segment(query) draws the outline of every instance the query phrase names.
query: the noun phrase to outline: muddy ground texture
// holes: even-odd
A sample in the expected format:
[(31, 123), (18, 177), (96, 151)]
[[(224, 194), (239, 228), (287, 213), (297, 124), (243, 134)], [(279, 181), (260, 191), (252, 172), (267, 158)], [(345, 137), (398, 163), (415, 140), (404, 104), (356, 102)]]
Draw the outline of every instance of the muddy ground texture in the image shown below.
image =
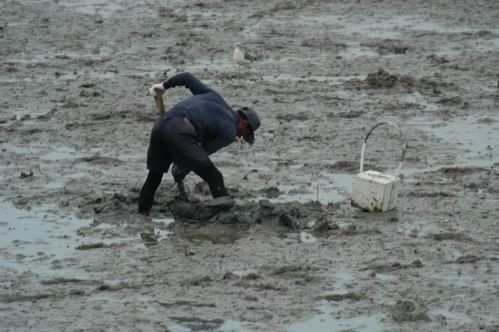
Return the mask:
[[(0, 218), (0, 317), (1, 331), (116, 331), (332, 331), (497, 331), (499, 327), (499, 150), (498, 145), (499, 11), (497, 1), (250, 1), (130, 1), (9, 1), (3, 4), (0, 19), (0, 140), (1, 152), (0, 195), (3, 212)], [(262, 122), (254, 147), (236, 143), (213, 155), (234, 200), (211, 201), (206, 187), (193, 175), (187, 176), (187, 188), (200, 202), (179, 204), (171, 176), (166, 174), (149, 218), (136, 214), (138, 193), (146, 175), (145, 158), (149, 134), (157, 115), (153, 100), (145, 94), (150, 85), (181, 71), (190, 71), (219, 91), (233, 107), (252, 106), (261, 114)], [(397, 209), (386, 213), (366, 213), (350, 206), (351, 176), (357, 173), (362, 140), (368, 129), (379, 120), (397, 121), (407, 133), (408, 143)], [(366, 154), (367, 168), (393, 171), (400, 154), (401, 141), (395, 130), (381, 127), (369, 142)], [(230, 60), (234, 42), (242, 42), (259, 60), (241, 69)], [(165, 93), (167, 108), (189, 94), (183, 88)], [(44, 229), (30, 238), (21, 234), (39, 229)]]

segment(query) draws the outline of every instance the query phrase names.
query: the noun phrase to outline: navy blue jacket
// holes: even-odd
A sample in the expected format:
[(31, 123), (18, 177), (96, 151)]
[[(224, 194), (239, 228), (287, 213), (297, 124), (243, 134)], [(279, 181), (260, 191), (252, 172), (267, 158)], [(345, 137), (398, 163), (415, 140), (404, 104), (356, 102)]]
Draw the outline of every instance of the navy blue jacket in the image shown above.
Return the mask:
[(164, 89), (182, 86), (189, 89), (193, 95), (185, 99), (177, 104), (165, 114), (166, 118), (177, 115), (187, 116), (197, 131), (199, 141), (204, 149), (209, 155), (230, 144), (236, 140), (237, 126), (239, 119), (239, 114), (232, 109), (218, 93), (204, 84), (192, 74), (187, 72), (178, 74), (163, 82)]

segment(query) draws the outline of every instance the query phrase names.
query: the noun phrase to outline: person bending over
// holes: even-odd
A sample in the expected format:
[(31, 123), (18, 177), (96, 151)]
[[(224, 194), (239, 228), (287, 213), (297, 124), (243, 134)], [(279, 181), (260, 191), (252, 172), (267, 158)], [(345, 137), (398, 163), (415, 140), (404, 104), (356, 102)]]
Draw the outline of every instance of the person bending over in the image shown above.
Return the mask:
[(162, 114), (155, 123), (152, 130), (147, 155), (147, 167), (149, 171), (140, 193), (138, 211), (142, 214), (148, 215), (153, 203), (155, 193), (161, 182), (163, 176), (173, 162), (172, 174), (181, 194), (185, 195), (183, 188), (183, 181), (186, 175), (192, 171), (202, 178), (208, 184), (213, 197), (228, 196), (224, 181), (223, 175), (211, 161), (209, 155), (236, 141), (236, 137), (242, 137), (250, 144), (254, 143), (254, 133), (260, 125), (260, 120), (258, 114), (250, 108), (246, 107), (234, 111), (217, 92), (203, 83), (192, 74), (185, 72), (176, 75), (161, 83), (153, 85), (149, 90), (149, 94), (162, 98), (162, 94), (169, 88), (182, 86), (190, 90), (193, 95), (182, 100), (167, 112)]

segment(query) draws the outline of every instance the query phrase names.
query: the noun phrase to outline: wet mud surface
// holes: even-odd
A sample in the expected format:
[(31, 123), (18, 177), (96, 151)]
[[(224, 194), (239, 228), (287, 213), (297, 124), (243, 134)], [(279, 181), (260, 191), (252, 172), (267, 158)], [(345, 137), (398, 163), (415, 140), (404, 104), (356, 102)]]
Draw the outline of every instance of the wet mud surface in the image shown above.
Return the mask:
[[(0, 15), (0, 156), (0, 319), (2, 331), (342, 331), (497, 331), (499, 306), (499, 118), (498, 111), (499, 7), (495, 1), (427, 2), (417, 1), (254, 1), (244, 4), (234, 1), (183, 1), (147, 2), (91, 0), (58, 2), (7, 1)], [(136, 214), (138, 193), (146, 175), (145, 160), (150, 131), (157, 116), (153, 100), (145, 94), (150, 85), (181, 71), (191, 71), (220, 92), (232, 106), (252, 105), (263, 119), (254, 147), (235, 143), (212, 156), (223, 173), (232, 199), (210, 200), (207, 187), (191, 174), (186, 179), (187, 190), (197, 201), (179, 202), (171, 176), (166, 173), (150, 217)], [(407, 133), (408, 145), (396, 211), (370, 214), (350, 206), (351, 179), (358, 171), (362, 140), (373, 124), (383, 119), (399, 123)], [(394, 173), (402, 144), (395, 130), (381, 127), (368, 140), (365, 168)], [(231, 61), (233, 44), (240, 41), (259, 60), (241, 69)], [(188, 95), (182, 88), (165, 93), (166, 108)]]

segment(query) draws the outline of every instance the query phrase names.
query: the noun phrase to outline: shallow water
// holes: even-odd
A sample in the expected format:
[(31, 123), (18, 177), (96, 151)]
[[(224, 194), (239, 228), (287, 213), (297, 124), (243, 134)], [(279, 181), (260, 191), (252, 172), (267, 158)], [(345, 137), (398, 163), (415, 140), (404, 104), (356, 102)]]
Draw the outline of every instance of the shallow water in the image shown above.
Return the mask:
[(312, 179), (311, 185), (305, 187), (294, 184), (279, 185), (279, 189), (284, 193), (270, 200), (271, 202), (276, 203), (291, 202), (295, 201), (302, 202), (317, 201), (322, 204), (335, 203), (343, 201), (349, 198), (351, 193), (352, 175), (347, 173), (334, 173), (321, 176), (321, 179)]
[[(0, 245), (0, 270), (9, 269), (22, 272), (31, 270), (41, 275), (63, 274), (67, 277), (72, 274), (81, 276), (81, 271), (67, 271), (67, 269), (54, 268), (52, 264), (56, 260), (63, 260), (78, 257), (79, 253), (75, 250), (78, 246), (101, 243), (105, 246), (125, 244), (136, 249), (142, 249), (147, 243), (140, 239), (140, 234), (132, 235), (117, 235), (112, 231), (128, 225), (118, 225), (100, 224), (92, 227), (93, 219), (79, 219), (72, 215), (61, 216), (57, 214), (58, 208), (53, 205), (47, 205), (27, 210), (17, 209), (11, 202), (0, 201)], [(167, 218), (165, 219), (152, 219), (151, 229), (157, 240), (165, 239), (171, 232), (162, 229), (172, 223), (173, 219)], [(76, 231), (89, 228), (97, 232), (98, 236), (80, 236)], [(111, 236), (106, 236), (106, 230), (110, 231)]]
[(60, 147), (60, 148), (52, 150), (53, 151), (48, 152), (41, 157), (43, 159), (51, 161), (58, 161), (62, 160), (75, 159), (76, 157), (76, 151), (73, 149), (65, 147)]
[[(358, 45), (353, 45), (338, 53), (339, 56), (349, 59), (361, 57), (373, 57), (380, 56), (380, 54), (374, 51), (369, 47), (362, 46)], [(363, 78), (358, 78), (360, 79), (364, 79), (365, 77)]]
[(338, 272), (334, 274), (335, 284), (334, 286), (336, 290), (340, 290), (342, 289), (346, 291), (348, 290), (345, 286), (345, 285), (351, 282), (355, 279), (355, 275), (351, 272)]
[(240, 332), (249, 332), (250, 330), (243, 327), (242, 323), (234, 320), (227, 320), (219, 327), (218, 331), (222, 331), (233, 332), (235, 331)]
[(340, 318), (336, 319), (332, 316), (333, 306), (324, 302), (319, 309), (319, 313), (307, 320), (306, 321), (294, 324), (288, 327), (287, 332), (307, 332), (311, 331), (318, 332), (326, 332), (344, 330), (350, 330), (370, 332), (383, 331), (385, 328), (381, 322), (383, 316), (379, 315), (369, 316), (361, 316), (345, 319)]
[(71, 9), (83, 14), (92, 15), (98, 14), (106, 18), (112, 16), (114, 12), (123, 9), (123, 7), (114, 3), (104, 0), (83, 0), (85, 1), (80, 1), (72, 3), (70, 2), (66, 2), (62, 5), (64, 5)]
[(18, 209), (8, 202), (2, 201), (0, 205), (1, 214), (0, 219), (0, 269), (13, 269), (20, 272), (32, 270), (39, 274), (53, 274), (58, 272), (51, 269), (50, 262), (56, 259), (61, 260), (72, 256), (74, 248), (80, 244), (76, 232), (80, 227), (89, 225), (92, 221), (78, 219), (73, 216), (61, 217), (49, 211), (57, 209), (53, 206), (46, 206), (28, 211)]
[(463, 166), (469, 166), (490, 167), (494, 164), (499, 162), (499, 115), (495, 114), (484, 117), (469, 116), (465, 118), (443, 121), (439, 123), (422, 119), (411, 120), (407, 126), (419, 128), (423, 130), (443, 141), (457, 145), (459, 152), (457, 156), (459, 164)]

